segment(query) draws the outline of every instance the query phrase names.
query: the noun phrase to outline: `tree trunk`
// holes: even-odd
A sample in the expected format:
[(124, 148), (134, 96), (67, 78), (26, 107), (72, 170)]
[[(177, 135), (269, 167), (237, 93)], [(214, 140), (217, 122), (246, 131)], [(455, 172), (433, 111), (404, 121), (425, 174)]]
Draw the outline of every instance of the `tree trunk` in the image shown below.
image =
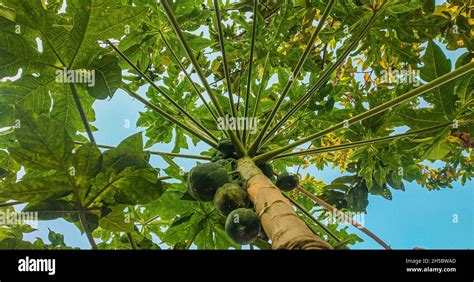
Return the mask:
[(250, 158), (246, 157), (238, 160), (238, 170), (246, 186), (250, 199), (254, 204), (256, 212), (266, 233), (272, 241), (272, 249), (333, 249), (330, 245), (312, 232), (306, 224), (295, 212), (291, 204), (281, 193), (271, 180), (266, 177)]

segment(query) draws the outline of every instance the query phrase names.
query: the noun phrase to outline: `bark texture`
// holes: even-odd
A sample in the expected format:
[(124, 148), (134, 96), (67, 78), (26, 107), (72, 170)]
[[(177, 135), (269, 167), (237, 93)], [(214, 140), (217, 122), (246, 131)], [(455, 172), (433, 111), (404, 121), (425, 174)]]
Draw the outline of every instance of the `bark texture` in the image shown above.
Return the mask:
[(238, 160), (238, 170), (245, 183), (250, 199), (254, 204), (256, 212), (266, 233), (272, 241), (272, 248), (275, 249), (307, 250), (312, 249), (333, 249), (330, 245), (312, 232), (306, 224), (295, 212), (291, 204), (281, 193), (271, 180), (267, 178), (251, 159), (246, 157)]

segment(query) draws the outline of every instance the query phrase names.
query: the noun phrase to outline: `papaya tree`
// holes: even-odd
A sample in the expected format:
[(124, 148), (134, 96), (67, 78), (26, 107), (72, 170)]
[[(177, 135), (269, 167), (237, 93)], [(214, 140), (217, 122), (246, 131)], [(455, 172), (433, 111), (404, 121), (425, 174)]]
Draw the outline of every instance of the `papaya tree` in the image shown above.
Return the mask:
[[(166, 0), (0, 0), (0, 202), (1, 213), (18, 211), (36, 215), (38, 220), (64, 219), (84, 233), (93, 249), (239, 249), (243, 245), (253, 249), (346, 249), (363, 239), (338, 223), (328, 223), (327, 219), (334, 216), (345, 220), (387, 250), (391, 246), (347, 215), (366, 212), (369, 194), (391, 200), (393, 190), (403, 190), (406, 182), (416, 182), (421, 189), (433, 190), (449, 188), (456, 181), (466, 184), (472, 179), (473, 89), (472, 37), (469, 1), (451, 1), (436, 6), (434, 0), (334, 0), (278, 1)], [(94, 103), (98, 100), (112, 100), (118, 95), (127, 95), (145, 107), (135, 126), (145, 131), (131, 135), (117, 145), (96, 143)], [(24, 240), (23, 235), (35, 230), (27, 224), (7, 223), (0, 224), (0, 249), (41, 249), (68, 248), (61, 234), (50, 231), (49, 242)], [(321, 172), (327, 165), (340, 170), (341, 175), (328, 184), (303, 169), (312, 167)], [(465, 52), (454, 61), (446, 57), (445, 49)], [(186, 159), (196, 165), (188, 172), (179, 165)], [(167, 165), (157, 167), (156, 159), (164, 160)], [(171, 151), (151, 149), (166, 147), (171, 144)]]

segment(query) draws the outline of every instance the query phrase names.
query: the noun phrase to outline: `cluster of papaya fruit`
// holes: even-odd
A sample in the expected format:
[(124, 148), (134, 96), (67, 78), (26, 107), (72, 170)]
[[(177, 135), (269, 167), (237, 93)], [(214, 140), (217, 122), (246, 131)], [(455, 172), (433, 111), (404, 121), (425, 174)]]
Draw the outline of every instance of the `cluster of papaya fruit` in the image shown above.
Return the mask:
[[(226, 168), (230, 163), (232, 169), (236, 169), (236, 161), (238, 158), (233, 145), (229, 139), (222, 139), (219, 143), (216, 151), (212, 156), (212, 161), (208, 163), (200, 164), (192, 168), (188, 175), (187, 182), (187, 191), (194, 199), (204, 202), (209, 202), (213, 201), (216, 209), (223, 217), (227, 217), (225, 227), (227, 235), (235, 242), (242, 245), (250, 244), (259, 237), (268, 240), (268, 238), (261, 229), (260, 220), (254, 210), (253, 205), (249, 198), (242, 181), (239, 175), (230, 173)], [(275, 185), (283, 191), (289, 191), (295, 188), (298, 184), (298, 176), (284, 172), (277, 177)], [(262, 163), (259, 167), (267, 178), (274, 179), (274, 174), (271, 163)]]

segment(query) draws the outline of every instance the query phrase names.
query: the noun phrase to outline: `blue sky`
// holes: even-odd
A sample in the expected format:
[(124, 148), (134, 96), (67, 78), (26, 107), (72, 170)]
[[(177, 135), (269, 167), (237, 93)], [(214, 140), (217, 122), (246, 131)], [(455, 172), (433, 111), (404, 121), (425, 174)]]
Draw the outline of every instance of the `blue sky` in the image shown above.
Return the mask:
[[(369, 196), (370, 203), (364, 218), (365, 227), (373, 232), (395, 249), (410, 249), (416, 247), (431, 249), (474, 249), (474, 207), (473, 203), (474, 195), (473, 182), (469, 181), (464, 187), (459, 183), (455, 184), (453, 189), (444, 189), (436, 191), (430, 191), (414, 183), (405, 183), (406, 191), (392, 190), (393, 200), (389, 201), (381, 197)], [(99, 144), (116, 145), (122, 140), (134, 133), (145, 130), (134, 127), (141, 111), (145, 111), (141, 104), (122, 91), (118, 91), (110, 101), (98, 101), (93, 105), (96, 112), (97, 121), (92, 124), (100, 130), (94, 134)], [(36, 237), (47, 238), (48, 228), (65, 235), (66, 244), (83, 248), (90, 248), (87, 240), (78, 230), (75, 226), (63, 220), (39, 222), (39, 230), (26, 236), (26, 238), (32, 240)], [(341, 174), (328, 167), (321, 171), (317, 171), (313, 166), (305, 170), (328, 183)], [(379, 245), (355, 228), (351, 226), (349, 230), (363, 238), (364, 242), (356, 244), (352, 249), (381, 249)], [(194, 166), (193, 161), (175, 159), (186, 171)], [(151, 161), (153, 165), (160, 168), (166, 168), (166, 163), (158, 157), (154, 156)], [(170, 151), (173, 144), (155, 145), (152, 149), (163, 151)], [(453, 62), (464, 50), (450, 52), (442, 48)], [(197, 153), (206, 146), (199, 144), (197, 148), (193, 148), (188, 152)], [(128, 121), (131, 128), (125, 127)], [(145, 91), (138, 92), (144, 96)]]

